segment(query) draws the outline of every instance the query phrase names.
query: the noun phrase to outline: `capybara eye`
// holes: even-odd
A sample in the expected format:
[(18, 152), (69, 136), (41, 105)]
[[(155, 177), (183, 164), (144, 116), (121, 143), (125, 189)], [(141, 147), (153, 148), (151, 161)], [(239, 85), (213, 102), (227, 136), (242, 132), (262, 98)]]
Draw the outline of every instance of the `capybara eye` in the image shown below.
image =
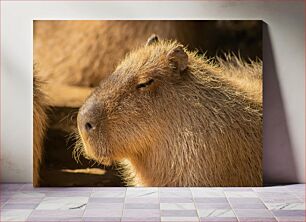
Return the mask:
[(150, 80), (144, 83), (138, 84), (136, 88), (139, 89), (144, 88), (150, 85), (154, 82), (154, 79), (150, 79)]

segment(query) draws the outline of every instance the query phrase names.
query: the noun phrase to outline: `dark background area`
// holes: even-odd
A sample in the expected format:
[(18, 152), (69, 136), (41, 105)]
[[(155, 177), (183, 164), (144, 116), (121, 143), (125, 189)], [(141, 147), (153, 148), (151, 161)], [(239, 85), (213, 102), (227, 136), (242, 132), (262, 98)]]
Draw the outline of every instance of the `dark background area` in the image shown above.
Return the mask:
[(196, 44), (191, 46), (193, 48), (197, 48), (200, 53), (205, 53), (208, 57), (221, 56), (221, 57), (226, 53), (233, 53), (242, 56), (240, 57), (247, 61), (250, 59), (254, 60), (258, 58), (262, 60), (262, 21), (240, 21), (236, 20), (227, 21), (223, 20), (221, 21), (198, 21), (197, 30), (195, 30), (198, 36)]

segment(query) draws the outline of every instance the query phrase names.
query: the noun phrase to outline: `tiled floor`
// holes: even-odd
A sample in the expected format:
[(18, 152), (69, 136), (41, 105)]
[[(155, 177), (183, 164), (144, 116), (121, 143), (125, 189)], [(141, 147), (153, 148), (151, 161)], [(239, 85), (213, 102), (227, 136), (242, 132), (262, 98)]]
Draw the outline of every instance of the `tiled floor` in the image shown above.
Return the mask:
[(270, 222), (275, 221), (284, 222), (305, 221), (305, 184), (259, 188), (33, 188), (31, 184), (1, 184), (1, 221), (109, 221), (113, 222), (118, 221), (231, 221), (243, 221), (247, 222), (256, 221)]

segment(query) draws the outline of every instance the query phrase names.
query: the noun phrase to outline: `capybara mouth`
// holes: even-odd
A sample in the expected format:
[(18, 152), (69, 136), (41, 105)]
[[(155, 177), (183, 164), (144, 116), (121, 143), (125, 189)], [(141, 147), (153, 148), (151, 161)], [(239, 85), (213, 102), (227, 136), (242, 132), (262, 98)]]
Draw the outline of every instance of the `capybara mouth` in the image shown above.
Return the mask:
[(76, 159), (79, 159), (80, 154), (81, 155), (87, 159), (91, 160), (95, 160), (97, 162), (104, 165), (109, 166), (111, 165), (113, 161), (112, 160), (109, 156), (101, 153), (99, 153), (98, 148), (90, 144), (89, 141), (85, 140), (83, 137), (81, 132), (78, 133), (79, 137), (76, 148), (75, 149), (76, 155), (74, 155)]
[(109, 166), (112, 164), (112, 160), (109, 156), (100, 154), (99, 153), (97, 148), (90, 145), (86, 144), (83, 142), (84, 143), (83, 148), (83, 156), (87, 159), (95, 160), (97, 162), (104, 165)]
[(103, 156), (104, 157), (100, 157), (97, 161), (102, 164), (106, 166), (108, 166), (112, 165), (113, 162), (111, 158)]

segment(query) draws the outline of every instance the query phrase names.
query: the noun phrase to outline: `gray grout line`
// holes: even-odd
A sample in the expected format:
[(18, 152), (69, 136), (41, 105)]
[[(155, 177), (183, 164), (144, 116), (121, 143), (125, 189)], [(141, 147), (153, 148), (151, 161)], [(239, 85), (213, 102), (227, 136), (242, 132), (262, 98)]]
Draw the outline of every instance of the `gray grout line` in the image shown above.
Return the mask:
[(89, 201), (94, 191), (94, 189), (92, 186), (90, 193), (90, 195), (88, 197), (87, 204), (86, 204), (84, 209), (83, 211), (82, 218), (81, 216), (83, 222), (84, 220), (84, 215), (86, 210), (88, 206)]
[(5, 206), (10, 199), (12, 197), (8, 198), (9, 199), (5, 201), (1, 207), (1, 209)]
[(198, 211), (199, 210), (196, 204), (194, 197), (194, 195), (191, 188), (189, 188), (192, 196), (193, 203), (195, 207), (198, 219), (200, 222), (200, 215)]
[(159, 208), (159, 212), (160, 216), (158, 217), (160, 217), (160, 221), (162, 221), (161, 216), (162, 218), (161, 213), (161, 208), (160, 195), (160, 189), (158, 186), (157, 190), (158, 194), (158, 200)]
[[(305, 202), (305, 198), (303, 198), (299, 196), (293, 191), (292, 191), (289, 189), (288, 188), (289, 192), (287, 193), (290, 193), (294, 195), (296, 198), (297, 196), (297, 199), (301, 200), (304, 204)], [(304, 191), (304, 196), (305, 194), (305, 189)]]
[(222, 191), (223, 192), (225, 197), (229, 204), (230, 208), (234, 214), (237, 220), (237, 221), (241, 221), (240, 220), (237, 215), (230, 202), (223, 188)]
[[(28, 218), (33, 214), (34, 210), (38, 207), (41, 202), (46, 196), (44, 193), (44, 196), (37, 205), (34, 209), (32, 209), (31, 213), (26, 217), (25, 221), (27, 221)], [(23, 184), (25, 185), (21, 186), (20, 190), (27, 185), (28, 184)], [(26, 192), (28, 191), (24, 191), (22, 192)], [(34, 191), (32, 192), (35, 192), (35, 188)]]
[(195, 207), (198, 219), (199, 222), (200, 220), (200, 216), (198, 210), (198, 209), (195, 202), (193, 193), (191, 187), (189, 187), (189, 190), (191, 194), (194, 206)]
[(255, 192), (262, 203), (264, 204), (267, 209), (271, 214), (276, 221), (279, 221), (275, 215), (273, 214), (272, 210), (269, 209), (265, 202), (260, 196), (261, 195), (257, 195), (259, 194), (253, 189), (253, 192)]
[(125, 187), (125, 193), (123, 203), (121, 216), (120, 221), (122, 222), (123, 216), (124, 211), (125, 207), (126, 196), (128, 187)]
[[(22, 189), (28, 184), (23, 184), (20, 189)], [(33, 186), (33, 185), (32, 184), (32, 186)]]

